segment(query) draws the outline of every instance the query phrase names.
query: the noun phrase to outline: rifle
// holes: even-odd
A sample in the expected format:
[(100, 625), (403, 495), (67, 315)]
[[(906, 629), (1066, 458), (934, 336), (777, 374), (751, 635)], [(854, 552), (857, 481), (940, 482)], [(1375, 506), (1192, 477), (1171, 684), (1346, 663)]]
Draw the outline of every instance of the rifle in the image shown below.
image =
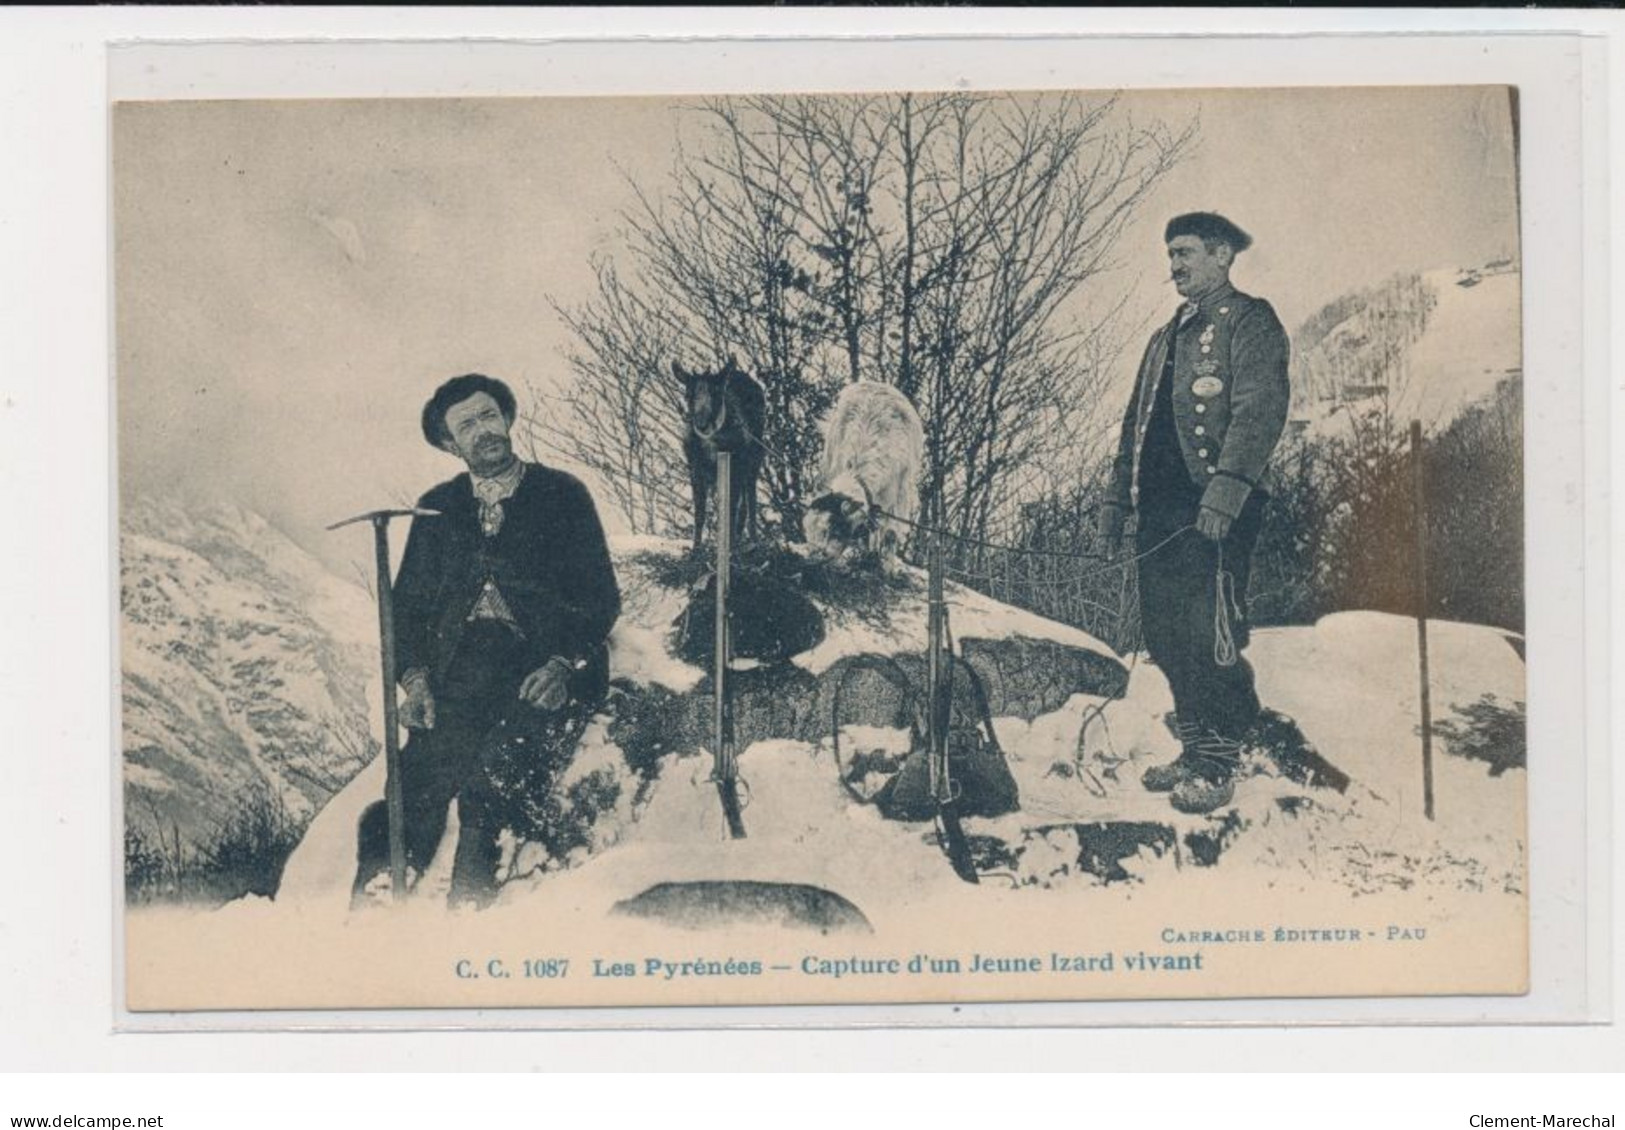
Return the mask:
[(956, 874), (967, 883), (978, 883), (979, 879), (959, 814), (960, 789), (950, 774), (948, 737), (951, 724), (952, 698), (949, 675), (953, 658), (946, 650), (946, 607), (939, 531), (933, 528), (928, 531), (927, 741), (930, 790), (936, 803), (939, 840)]
[(727, 684), (730, 649), (728, 587), (731, 558), (732, 499), (731, 494), (731, 454), (720, 449), (717, 453), (717, 518), (715, 581), (713, 720), (714, 767), (713, 774), (731, 838), (746, 838), (738, 787), (738, 770), (732, 706)]

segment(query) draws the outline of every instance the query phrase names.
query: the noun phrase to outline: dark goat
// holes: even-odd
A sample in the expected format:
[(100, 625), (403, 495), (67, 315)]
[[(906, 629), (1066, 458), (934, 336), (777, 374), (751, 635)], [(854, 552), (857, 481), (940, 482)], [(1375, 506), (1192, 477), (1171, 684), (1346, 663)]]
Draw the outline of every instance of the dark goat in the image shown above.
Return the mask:
[(758, 381), (740, 369), (732, 357), (720, 371), (692, 373), (673, 362), (673, 372), (684, 384), (686, 408), (684, 445), (693, 495), (694, 519), (693, 547), (698, 549), (703, 538), (708, 498), (716, 484), (716, 453), (724, 450), (732, 455), (731, 482), (734, 509), (731, 528), (736, 542), (746, 530), (754, 538), (757, 528), (756, 485), (765, 451), (760, 441), (765, 423), (765, 391)]

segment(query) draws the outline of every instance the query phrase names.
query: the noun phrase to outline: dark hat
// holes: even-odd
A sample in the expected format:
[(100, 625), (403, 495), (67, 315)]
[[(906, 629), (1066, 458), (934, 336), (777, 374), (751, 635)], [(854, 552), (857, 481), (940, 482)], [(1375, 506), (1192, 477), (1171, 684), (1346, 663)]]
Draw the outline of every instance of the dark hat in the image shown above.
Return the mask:
[(438, 448), (447, 435), (445, 427), (445, 415), (450, 408), (479, 393), (486, 393), (493, 398), (506, 421), (511, 425), (516, 417), (516, 400), (510, 388), (500, 380), (476, 373), (455, 377), (443, 383), (424, 406), (421, 418), (422, 431), (429, 444)]
[(1234, 252), (1240, 252), (1251, 246), (1253, 238), (1224, 216), (1210, 212), (1196, 212), (1179, 215), (1170, 220), (1166, 226), (1164, 238), (1165, 243), (1181, 235), (1193, 235), (1205, 241), (1222, 242), (1228, 244)]

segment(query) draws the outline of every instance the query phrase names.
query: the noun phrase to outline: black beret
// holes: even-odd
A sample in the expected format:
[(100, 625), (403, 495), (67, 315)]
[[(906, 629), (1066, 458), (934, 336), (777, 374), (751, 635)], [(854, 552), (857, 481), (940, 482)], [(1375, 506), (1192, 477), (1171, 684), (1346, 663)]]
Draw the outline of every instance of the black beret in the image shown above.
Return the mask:
[(1224, 216), (1210, 212), (1195, 212), (1179, 215), (1170, 220), (1165, 228), (1164, 243), (1169, 242), (1180, 235), (1193, 235), (1203, 240), (1226, 243), (1236, 252), (1241, 252), (1252, 245), (1252, 237)]
[(421, 423), (424, 436), (431, 446), (439, 447), (445, 435), (445, 415), (450, 408), (479, 393), (486, 393), (494, 399), (506, 421), (511, 425), (516, 416), (516, 400), (510, 388), (500, 380), (476, 373), (455, 377), (443, 383), (426, 403), (422, 412)]

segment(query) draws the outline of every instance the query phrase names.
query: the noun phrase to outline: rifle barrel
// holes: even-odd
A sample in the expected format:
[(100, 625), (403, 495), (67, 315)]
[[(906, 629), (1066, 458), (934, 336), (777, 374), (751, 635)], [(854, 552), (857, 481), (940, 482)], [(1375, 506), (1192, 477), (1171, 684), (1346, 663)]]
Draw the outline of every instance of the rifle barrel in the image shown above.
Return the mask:
[(713, 717), (714, 775), (731, 838), (740, 839), (746, 836), (738, 796), (736, 759), (728, 682), (730, 647), (728, 600), (732, 547), (732, 510), (731, 453), (717, 451), (717, 523), (715, 576)]

